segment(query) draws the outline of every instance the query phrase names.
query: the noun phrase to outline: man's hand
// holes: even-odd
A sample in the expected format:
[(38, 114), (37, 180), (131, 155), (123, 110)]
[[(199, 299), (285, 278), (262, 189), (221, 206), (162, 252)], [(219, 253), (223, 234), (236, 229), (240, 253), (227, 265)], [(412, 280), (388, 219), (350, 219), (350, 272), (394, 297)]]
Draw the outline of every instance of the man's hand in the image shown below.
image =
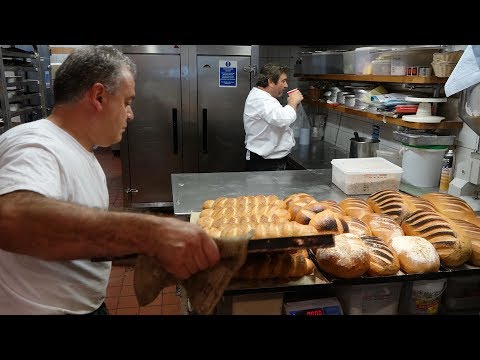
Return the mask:
[(220, 254), (217, 246), (213, 239), (209, 237), (206, 233), (200, 226), (176, 219), (172, 218), (159, 218), (159, 224), (158, 229), (154, 227), (151, 236), (151, 241), (148, 242), (150, 248), (146, 250), (147, 255), (154, 256), (167, 271), (180, 280), (185, 280), (195, 273), (206, 269), (216, 264), (220, 259)]
[(296, 110), (297, 107), (299, 103), (303, 100), (303, 96), (301, 92), (298, 90), (291, 92), (288, 97), (287, 104), (291, 106)]

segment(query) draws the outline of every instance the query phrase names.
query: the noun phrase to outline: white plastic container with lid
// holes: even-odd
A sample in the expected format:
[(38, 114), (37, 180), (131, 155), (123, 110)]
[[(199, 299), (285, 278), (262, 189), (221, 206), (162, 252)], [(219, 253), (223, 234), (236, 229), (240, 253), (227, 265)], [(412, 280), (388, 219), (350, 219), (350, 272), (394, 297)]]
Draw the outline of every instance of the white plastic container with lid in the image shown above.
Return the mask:
[(356, 52), (354, 51), (347, 51), (343, 53), (343, 70), (344, 74), (355, 74), (356, 72)]
[(375, 47), (361, 47), (355, 49), (355, 67), (357, 75), (372, 75), (372, 61), (378, 56), (377, 51), (379, 50)]
[(378, 191), (390, 189), (393, 190), (399, 190), (401, 175), (403, 171), (402, 168), (380, 157), (373, 157), (369, 158), (360, 158), (334, 159), (331, 161), (332, 167), (332, 182), (343, 191), (346, 195), (371, 194)]
[(391, 75), (391, 60), (389, 59), (377, 59), (372, 61), (372, 74), (375, 75)]

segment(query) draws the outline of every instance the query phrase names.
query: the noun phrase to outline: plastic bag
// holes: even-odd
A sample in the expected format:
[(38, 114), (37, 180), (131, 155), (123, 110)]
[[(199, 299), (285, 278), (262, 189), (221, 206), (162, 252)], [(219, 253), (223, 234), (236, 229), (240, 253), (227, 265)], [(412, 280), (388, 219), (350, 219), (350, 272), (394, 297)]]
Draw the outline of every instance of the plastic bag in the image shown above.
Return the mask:
[(300, 135), (300, 129), (303, 128), (308, 128), (309, 124), (308, 117), (301, 103), (299, 103), (297, 107), (296, 112), (297, 116), (295, 121), (291, 124), (291, 127), (294, 132), (294, 137), (299, 137)]

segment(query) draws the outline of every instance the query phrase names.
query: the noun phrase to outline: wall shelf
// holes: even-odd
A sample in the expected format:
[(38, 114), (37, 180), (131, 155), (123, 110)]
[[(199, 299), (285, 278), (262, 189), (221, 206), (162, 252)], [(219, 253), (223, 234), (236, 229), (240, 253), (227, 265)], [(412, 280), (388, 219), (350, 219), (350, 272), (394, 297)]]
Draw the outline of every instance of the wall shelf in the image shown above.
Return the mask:
[(403, 121), (401, 118), (390, 117), (379, 114), (375, 114), (368, 112), (354, 109), (340, 105), (332, 105), (322, 101), (315, 101), (304, 99), (304, 103), (316, 106), (330, 110), (364, 117), (375, 121), (384, 122), (395, 125), (415, 129), (461, 129), (463, 126), (463, 121), (446, 121), (444, 120), (439, 123), (419, 123)]
[(444, 84), (448, 78), (441, 78), (434, 76), (425, 77), (421, 76), (402, 76), (380, 75), (365, 75), (343, 74), (336, 74), (310, 75), (302, 74), (297, 76), (300, 81), (329, 80), (347, 81), (366, 82), (398, 83), (423, 84)]

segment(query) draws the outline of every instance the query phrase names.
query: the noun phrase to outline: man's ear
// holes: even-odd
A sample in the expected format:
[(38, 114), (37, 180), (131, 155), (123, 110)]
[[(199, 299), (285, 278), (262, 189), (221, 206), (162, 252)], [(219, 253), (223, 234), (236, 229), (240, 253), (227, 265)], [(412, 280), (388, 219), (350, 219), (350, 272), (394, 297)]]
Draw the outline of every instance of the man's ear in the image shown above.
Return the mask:
[(95, 83), (92, 87), (90, 97), (94, 106), (98, 111), (102, 110), (102, 109), (104, 105), (104, 98), (106, 91), (104, 85), (100, 83)]

